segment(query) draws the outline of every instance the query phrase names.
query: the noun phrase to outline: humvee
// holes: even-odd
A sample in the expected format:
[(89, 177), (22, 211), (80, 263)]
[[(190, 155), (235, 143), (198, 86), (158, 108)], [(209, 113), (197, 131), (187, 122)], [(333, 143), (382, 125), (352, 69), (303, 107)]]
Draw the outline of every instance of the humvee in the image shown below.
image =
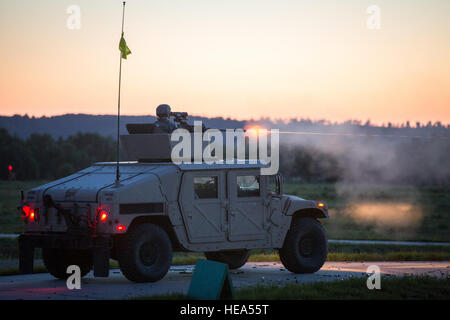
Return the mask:
[[(319, 219), (329, 217), (327, 206), (324, 202), (308, 200), (282, 193), (282, 180), (280, 175), (266, 176), (260, 174), (261, 163), (226, 164), (186, 163), (176, 164), (170, 161), (170, 128), (175, 128), (169, 119), (173, 116), (178, 123), (174, 126), (189, 128), (185, 113), (172, 113), (165, 107), (159, 109), (158, 122), (146, 124), (127, 124), (128, 134), (120, 137), (125, 153), (135, 161), (119, 162), (100, 162), (69, 176), (29, 190), (20, 203), (19, 210), (25, 223), (25, 232), (19, 236), (19, 265), (21, 273), (32, 273), (35, 248), (42, 248), (43, 261), (50, 274), (57, 278), (64, 279), (68, 277), (67, 266), (78, 264), (82, 277), (93, 269), (95, 277), (108, 277), (110, 259), (117, 260), (122, 272), (127, 279), (136, 282), (153, 282), (162, 279), (168, 271), (172, 261), (173, 252), (203, 252), (207, 259), (226, 263), (231, 270), (245, 265), (251, 249), (277, 249), (282, 263), (290, 271), (296, 273), (313, 273), (321, 268), (327, 256), (327, 236)], [(115, 181), (116, 172), (119, 168), (121, 178)]]

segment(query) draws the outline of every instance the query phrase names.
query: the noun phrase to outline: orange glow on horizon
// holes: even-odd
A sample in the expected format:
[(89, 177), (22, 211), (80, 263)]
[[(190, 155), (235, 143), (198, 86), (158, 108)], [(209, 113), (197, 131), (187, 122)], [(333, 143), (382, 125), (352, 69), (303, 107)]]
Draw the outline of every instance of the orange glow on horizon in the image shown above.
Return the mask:
[(267, 129), (261, 126), (257, 125), (248, 125), (250, 126), (245, 126), (244, 129), (247, 133), (248, 132), (253, 135), (267, 134)]

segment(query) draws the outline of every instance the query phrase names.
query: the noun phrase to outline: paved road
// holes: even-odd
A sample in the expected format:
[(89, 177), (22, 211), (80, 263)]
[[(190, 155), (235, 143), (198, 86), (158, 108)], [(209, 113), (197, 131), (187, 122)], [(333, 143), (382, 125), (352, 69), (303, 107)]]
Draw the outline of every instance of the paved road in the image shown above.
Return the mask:
[[(194, 266), (173, 266), (165, 278), (157, 283), (135, 284), (130, 282), (116, 269), (111, 271), (109, 278), (94, 278), (92, 272), (82, 279), (81, 290), (68, 290), (64, 281), (55, 279), (48, 274), (42, 274), (7, 276), (0, 277), (0, 299), (124, 299), (147, 295), (170, 293), (176, 292), (187, 293)], [(354, 277), (367, 277), (366, 271), (368, 266), (374, 264), (379, 266), (384, 276), (393, 276), (425, 274), (438, 277), (450, 277), (450, 262), (369, 262), (365, 263), (359, 262), (327, 262), (320, 271), (314, 274), (296, 275), (289, 272), (279, 263), (270, 262), (248, 263), (242, 268), (237, 271), (232, 271), (231, 277), (234, 287), (237, 288), (259, 284), (271, 284), (282, 285), (288, 283), (301, 283), (323, 281), (332, 281)]]

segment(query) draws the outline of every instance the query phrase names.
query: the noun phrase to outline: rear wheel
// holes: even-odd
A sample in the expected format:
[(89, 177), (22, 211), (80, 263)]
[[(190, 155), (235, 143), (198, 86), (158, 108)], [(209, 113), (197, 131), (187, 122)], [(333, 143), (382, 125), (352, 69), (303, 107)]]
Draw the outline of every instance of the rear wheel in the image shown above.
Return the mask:
[(163, 278), (167, 273), (170, 267), (172, 259), (172, 245), (169, 237), (162, 227), (152, 224), (146, 223), (137, 226), (129, 231), (121, 241), (118, 252), (118, 260), (120, 268), (125, 277), (131, 281), (136, 282), (154, 282)]
[(279, 251), (280, 259), (284, 266), (290, 271), (296, 273), (313, 273), (319, 270), (323, 265), (327, 257), (328, 245), (327, 237), (324, 229), (320, 222), (311, 218), (299, 218), (294, 221), (285, 239), (283, 247)]
[(44, 265), (45, 265), (50, 274), (57, 278), (62, 279), (66, 279), (71, 275), (66, 273), (67, 267), (71, 265), (76, 265), (80, 267), (81, 277), (85, 276), (86, 274), (90, 272), (93, 266), (93, 260), (92, 251), (88, 250), (62, 249), (58, 248), (43, 248), (42, 252)]
[(230, 269), (236, 269), (242, 267), (247, 261), (251, 251), (244, 249), (241, 250), (226, 251), (210, 252), (205, 252), (205, 257), (209, 260), (215, 261), (227, 264)]

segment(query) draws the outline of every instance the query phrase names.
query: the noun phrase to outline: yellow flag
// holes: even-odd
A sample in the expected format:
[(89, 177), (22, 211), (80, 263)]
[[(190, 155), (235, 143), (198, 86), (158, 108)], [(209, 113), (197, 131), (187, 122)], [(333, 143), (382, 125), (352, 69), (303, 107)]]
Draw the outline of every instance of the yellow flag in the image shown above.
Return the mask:
[(121, 55), (123, 59), (127, 59), (127, 55), (131, 54), (131, 50), (128, 47), (124, 38), (123, 34), (122, 32), (122, 36), (120, 40), (119, 47), (120, 52), (121, 50)]

